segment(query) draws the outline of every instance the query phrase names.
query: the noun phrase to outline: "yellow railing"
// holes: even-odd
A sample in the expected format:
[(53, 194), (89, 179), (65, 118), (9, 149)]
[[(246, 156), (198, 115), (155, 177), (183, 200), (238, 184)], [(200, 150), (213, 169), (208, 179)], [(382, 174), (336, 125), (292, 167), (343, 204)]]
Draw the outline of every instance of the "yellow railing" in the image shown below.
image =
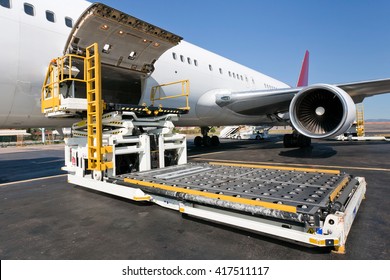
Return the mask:
[[(82, 78), (77, 78), (72, 76), (72, 70), (74, 70), (75, 60), (82, 61), (85, 68), (85, 57), (71, 54), (66, 55), (52, 60), (49, 65), (42, 88), (41, 93), (41, 108), (42, 114), (48, 111), (57, 111), (61, 105), (60, 94), (60, 85), (69, 81), (74, 81), (86, 83), (85, 74)], [(82, 72), (85, 73), (85, 70)]]
[[(183, 107), (178, 108), (184, 110), (190, 110), (189, 103), (190, 85), (189, 80), (182, 80), (180, 81), (163, 84), (156, 86), (152, 87), (150, 97), (152, 107), (153, 106), (155, 106), (155, 101), (161, 101), (169, 99), (184, 97), (185, 99), (185, 106)], [(165, 95), (165, 92), (161, 89), (164, 87), (173, 86), (178, 84), (181, 84), (181, 93), (172, 95)]]
[[(70, 54), (58, 58), (51, 61), (49, 65), (42, 89), (41, 96), (41, 107), (42, 113), (55, 112), (59, 110), (61, 103), (61, 98), (60, 89), (63, 84), (69, 81), (74, 82), (80, 82), (85, 83), (86, 87), (87, 111), (87, 121), (88, 165), (88, 170), (102, 171), (113, 168), (113, 162), (105, 160), (105, 154), (112, 152), (112, 146), (103, 146), (102, 139), (102, 118), (104, 103), (102, 99), (101, 84), (101, 64), (98, 46), (96, 43), (86, 48), (86, 56), (82, 56)], [(79, 70), (73, 67), (76, 63), (76, 59), (79, 65), (83, 65), (82, 75), (76, 79)], [(71, 75), (74, 70), (76, 75)]]

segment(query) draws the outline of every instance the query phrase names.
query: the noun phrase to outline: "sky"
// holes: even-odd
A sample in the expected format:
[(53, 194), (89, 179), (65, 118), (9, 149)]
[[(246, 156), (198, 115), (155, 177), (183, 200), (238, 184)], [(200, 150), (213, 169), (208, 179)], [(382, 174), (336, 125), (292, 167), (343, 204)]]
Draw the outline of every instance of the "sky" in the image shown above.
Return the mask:
[[(390, 78), (390, 25), (388, 21), (388, 14), (390, 10), (390, 1), (381, 0), (371, 1), (348, 0), (342, 1), (330, 0), (326, 1), (304, 0), (291, 1), (287, 0), (241, 0), (237, 1), (223, 0), (194, 0), (190, 1), (176, 0), (99, 0), (103, 3), (181, 36), (187, 41), (282, 81), (292, 86), (296, 85), (305, 49), (310, 51), (309, 83), (328, 83), (333, 84), (376, 79)], [(364, 100), (365, 119), (390, 118), (390, 93), (368, 98)]]

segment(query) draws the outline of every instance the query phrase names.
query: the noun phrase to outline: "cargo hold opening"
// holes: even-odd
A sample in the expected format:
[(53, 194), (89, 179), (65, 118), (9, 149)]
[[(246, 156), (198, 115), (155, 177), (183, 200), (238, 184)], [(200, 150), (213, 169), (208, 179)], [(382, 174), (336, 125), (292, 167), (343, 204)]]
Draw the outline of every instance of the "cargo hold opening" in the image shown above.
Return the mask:
[[(131, 104), (138, 105), (141, 99), (142, 95), (142, 87), (145, 75), (141, 73), (137, 72), (133, 72), (126, 69), (111, 66), (107, 65), (102, 65), (102, 97), (105, 103), (110, 103)], [(75, 98), (86, 98), (86, 88), (85, 83), (75, 82)], [(81, 70), (79, 76), (83, 77), (83, 70)], [(83, 65), (79, 65), (79, 69), (84, 69)]]
[[(154, 64), (165, 51), (180, 43), (182, 38), (170, 32), (108, 6), (100, 3), (94, 3), (82, 14), (75, 24), (69, 36), (64, 49), (64, 53), (83, 54), (85, 49), (92, 44), (97, 43), (99, 47), (102, 69), (102, 98), (106, 103), (129, 104), (139, 105), (143, 91), (142, 86), (145, 79), (151, 75), (154, 70)], [(74, 97), (79, 98), (85, 98), (85, 85), (77, 82)], [(84, 68), (82, 64), (76, 67), (82, 72)], [(81, 73), (77, 76), (83, 77), (85, 73)]]

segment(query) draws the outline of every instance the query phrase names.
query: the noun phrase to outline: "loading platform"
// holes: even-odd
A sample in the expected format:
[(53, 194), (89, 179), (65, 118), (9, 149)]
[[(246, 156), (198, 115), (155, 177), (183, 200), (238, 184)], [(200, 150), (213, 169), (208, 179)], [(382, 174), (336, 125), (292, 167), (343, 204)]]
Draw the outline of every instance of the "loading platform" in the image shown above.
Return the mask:
[[(320, 211), (327, 211), (329, 201), (335, 200), (338, 191), (350, 182), (348, 175), (329, 170), (323, 170), (328, 173), (315, 172), (309, 169), (305, 172), (298, 170), (279, 170), (284, 168), (241, 165), (236, 165), (228, 163), (212, 163), (206, 164), (199, 164), (195, 163), (130, 174), (121, 175), (111, 179), (118, 180), (118, 184), (137, 186), (150, 193), (164, 191), (175, 192), (185, 199), (191, 196), (198, 196), (202, 199), (191, 198), (196, 201), (204, 201), (204, 199), (212, 199), (251, 206), (258, 206), (277, 211), (291, 213), (291, 219), (301, 222), (305, 219), (303, 215), (314, 215)], [(255, 212), (253, 207), (251, 212)]]
[(312, 246), (325, 247), (332, 247), (336, 253), (344, 253), (346, 240), (353, 221), (366, 192), (366, 184), (364, 178), (359, 177), (353, 178), (347, 174), (334, 170), (319, 170), (278, 166), (243, 165), (209, 162), (211, 163), (189, 163), (141, 172), (136, 172), (107, 177), (104, 182), (96, 182), (88, 176), (81, 177), (69, 173), (69, 182), (96, 190), (138, 201), (148, 201), (170, 209), (176, 210), (184, 214), (215, 222)]

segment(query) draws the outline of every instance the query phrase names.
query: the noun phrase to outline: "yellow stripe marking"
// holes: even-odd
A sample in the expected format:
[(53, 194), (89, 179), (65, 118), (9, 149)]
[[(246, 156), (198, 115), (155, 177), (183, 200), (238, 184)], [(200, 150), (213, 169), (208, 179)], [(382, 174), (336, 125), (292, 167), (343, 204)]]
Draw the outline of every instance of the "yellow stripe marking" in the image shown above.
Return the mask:
[(330, 195), (330, 201), (333, 202), (340, 191), (346, 186), (349, 181), (349, 178), (344, 178), (344, 179), (339, 185)]
[(309, 241), (311, 243), (315, 245), (322, 246), (326, 245), (325, 244), (325, 240), (319, 240), (314, 238), (310, 238)]
[[(325, 246), (326, 245), (326, 241), (324, 240), (320, 240), (313, 238), (309, 238), (309, 242), (315, 245), (321, 246)], [(333, 242), (334, 246), (338, 246), (339, 245), (339, 241), (338, 239), (334, 239)]]
[(16, 181), (5, 183), (0, 184), (0, 187), (3, 187), (13, 185), (26, 183), (38, 181), (43, 180), (52, 179), (56, 178), (63, 177), (67, 176), (69, 174), (59, 174), (61, 175), (56, 175), (44, 177), (30, 179), (24, 180)]
[(256, 168), (263, 169), (282, 170), (287, 171), (293, 171), (308, 172), (319, 173), (336, 174), (334, 175), (341, 174), (339, 170), (319, 169), (305, 168), (301, 168), (282, 166), (275, 166), (265, 165), (245, 164), (230, 163), (216, 162), (209, 162), (209, 164), (214, 165), (228, 166), (237, 167)]
[[(206, 156), (215, 154), (226, 153), (223, 151), (220, 151), (216, 152), (205, 153), (189, 156), (188, 157), (188, 158), (199, 158), (199, 156)], [(199, 159), (195, 159), (197, 160)]]
[(150, 201), (151, 198), (148, 194), (147, 196), (139, 197), (133, 197), (133, 200), (138, 201)]
[(131, 184), (160, 189), (194, 195), (201, 196), (209, 198), (223, 200), (243, 204), (255, 206), (260, 206), (266, 208), (278, 210), (292, 213), (296, 213), (297, 211), (296, 207), (287, 205), (276, 204), (269, 202), (248, 199), (219, 194), (211, 193), (196, 190), (181, 188), (183, 187), (177, 187), (148, 182), (131, 179), (125, 178), (124, 181)]
[[(363, 167), (343, 166), (324, 166), (330, 168), (344, 169), (357, 170), (373, 171), (386, 172), (390, 172), (390, 169), (384, 168)], [(307, 164), (278, 163), (268, 162), (263, 162), (245, 161), (229, 160), (229, 162), (237, 163), (252, 164), (259, 164), (257, 165), (263, 164), (268, 165), (266, 164), (278, 166), (276, 165), (291, 166), (308, 166)], [(228, 162), (227, 160), (223, 160), (210, 158), (200, 158), (198, 157), (203, 155), (207, 156), (209, 154), (199, 154), (201, 155), (197, 155), (191, 156), (197, 161), (209, 161), (224, 162)], [(324, 167), (323, 165), (311, 165), (309, 166), (315, 167), (320, 167), (320, 168)]]

